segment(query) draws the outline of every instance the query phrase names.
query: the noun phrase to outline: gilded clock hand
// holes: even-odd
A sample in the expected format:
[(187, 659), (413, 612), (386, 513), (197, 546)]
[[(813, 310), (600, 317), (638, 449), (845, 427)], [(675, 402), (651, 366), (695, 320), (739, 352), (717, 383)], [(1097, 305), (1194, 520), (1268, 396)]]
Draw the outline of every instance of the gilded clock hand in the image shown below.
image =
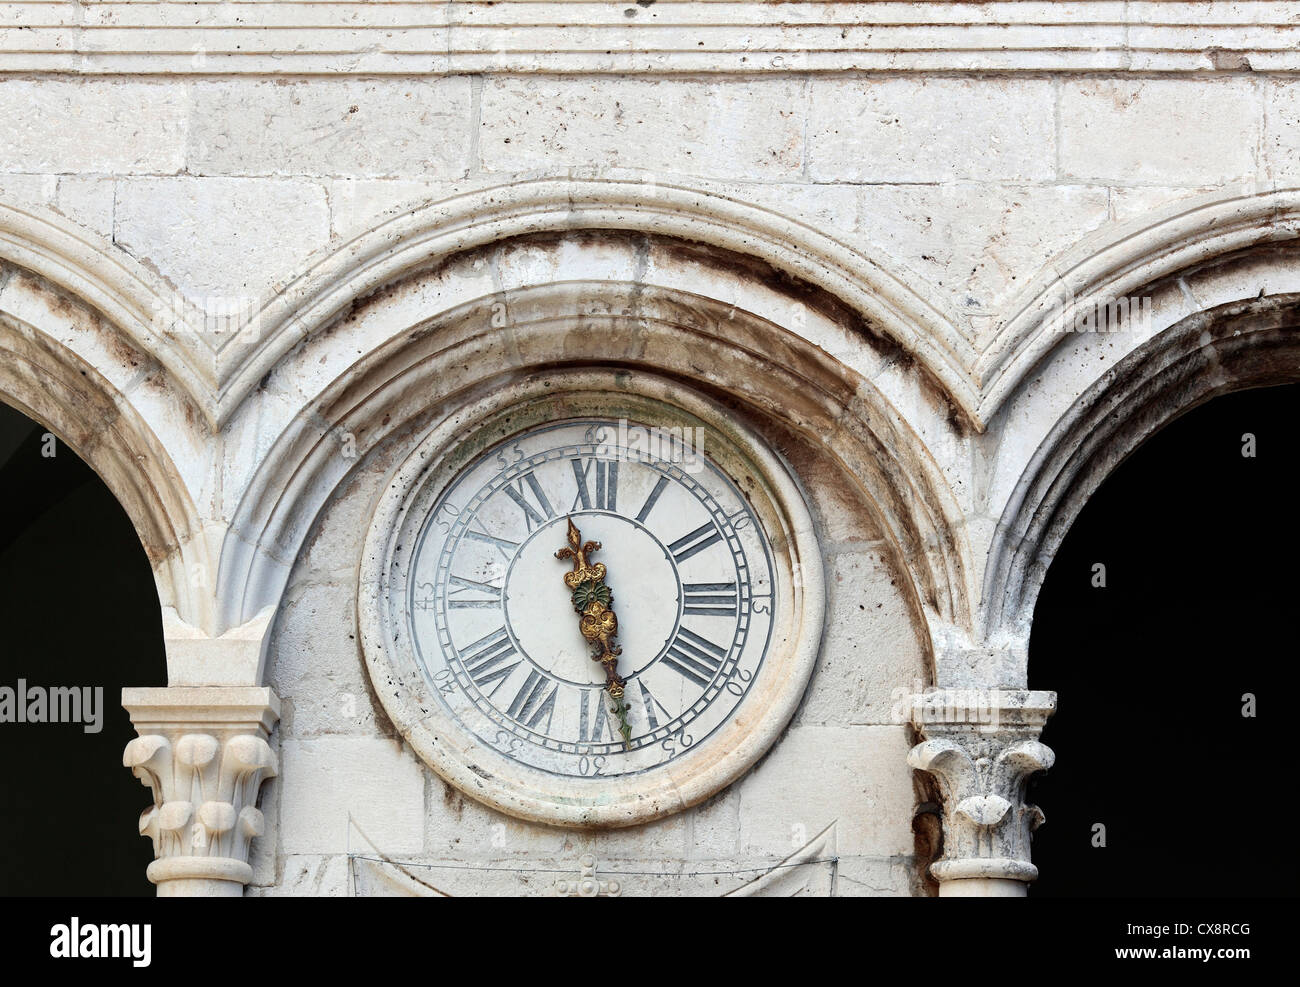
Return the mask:
[(580, 532), (569, 518), (568, 523), (567, 546), (555, 552), (557, 560), (574, 559), (573, 570), (564, 575), (565, 584), (572, 590), (572, 607), (580, 615), (579, 626), (584, 638), (596, 646), (592, 658), (604, 666), (607, 678), (607, 689), (614, 704), (613, 711), (618, 716), (625, 749), (630, 747), (630, 727), (627, 717), (629, 709), (624, 699), (625, 680), (617, 673), (617, 659), (622, 649), (612, 644), (618, 630), (617, 618), (612, 608), (612, 591), (604, 582), (607, 567), (602, 563), (589, 564), (588, 556), (601, 548), (600, 542), (582, 542)]

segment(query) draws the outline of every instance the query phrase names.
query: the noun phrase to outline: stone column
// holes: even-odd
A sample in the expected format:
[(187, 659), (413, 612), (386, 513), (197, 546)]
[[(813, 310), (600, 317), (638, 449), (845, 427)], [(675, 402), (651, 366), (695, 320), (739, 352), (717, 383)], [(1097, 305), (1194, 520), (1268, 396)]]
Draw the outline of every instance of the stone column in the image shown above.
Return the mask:
[(1051, 767), (1055, 754), (1038, 740), (1044, 724), (1056, 707), (1056, 693), (1018, 690), (949, 690), (935, 690), (912, 698), (912, 723), (924, 740), (909, 752), (907, 763), (936, 777), (942, 794), (944, 851), (929, 871), (940, 884), (940, 896), (1022, 896), (1039, 871), (1030, 861), (1031, 832), (1045, 820), (1041, 810), (1024, 802), (1026, 780), (1034, 773)]
[(240, 896), (253, 875), (248, 861), (250, 841), (263, 833), (264, 820), (256, 805), (261, 782), (277, 774), (277, 759), (266, 739), (279, 716), (279, 700), (269, 687), (209, 687), (131, 688), (123, 690), (123, 704), (140, 736), (127, 744), (123, 762), (152, 791), (154, 802), (140, 815), (139, 831), (153, 841), (155, 858), (146, 871), (159, 896)]

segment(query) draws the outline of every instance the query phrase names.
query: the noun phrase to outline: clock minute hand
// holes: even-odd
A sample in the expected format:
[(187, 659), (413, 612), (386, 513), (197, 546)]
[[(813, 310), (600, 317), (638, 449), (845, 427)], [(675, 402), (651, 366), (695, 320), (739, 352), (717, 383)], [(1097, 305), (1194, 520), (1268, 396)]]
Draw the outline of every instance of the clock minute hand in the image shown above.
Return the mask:
[(603, 665), (606, 673), (606, 687), (614, 704), (612, 711), (618, 716), (625, 749), (630, 749), (630, 726), (627, 718), (629, 709), (624, 697), (625, 680), (617, 673), (617, 661), (622, 649), (612, 644), (618, 630), (617, 616), (612, 608), (613, 599), (612, 590), (605, 584), (606, 566), (602, 563), (589, 563), (588, 557), (602, 547), (599, 542), (589, 541), (583, 544), (579, 530), (569, 517), (567, 539), (569, 544), (555, 553), (556, 558), (562, 560), (574, 559), (573, 569), (564, 575), (565, 582), (572, 592), (572, 605), (579, 618), (579, 626), (584, 638), (595, 646), (592, 658)]

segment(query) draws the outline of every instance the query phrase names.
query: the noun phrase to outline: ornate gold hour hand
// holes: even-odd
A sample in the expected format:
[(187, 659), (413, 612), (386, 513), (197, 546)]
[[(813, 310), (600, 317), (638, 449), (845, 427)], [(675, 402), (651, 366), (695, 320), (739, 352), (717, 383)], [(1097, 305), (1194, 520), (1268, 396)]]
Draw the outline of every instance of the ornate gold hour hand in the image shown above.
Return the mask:
[(579, 614), (579, 627), (585, 639), (594, 645), (593, 659), (604, 666), (607, 678), (606, 687), (614, 703), (613, 712), (618, 716), (625, 749), (630, 746), (630, 727), (627, 717), (629, 710), (624, 698), (625, 681), (617, 672), (617, 661), (622, 649), (614, 645), (613, 640), (618, 631), (617, 617), (612, 607), (612, 590), (605, 584), (606, 566), (602, 563), (589, 563), (588, 556), (601, 548), (600, 542), (582, 542), (580, 531), (569, 518), (568, 523), (568, 545), (555, 553), (557, 560), (574, 559), (573, 569), (564, 575), (565, 584), (571, 589), (573, 609)]

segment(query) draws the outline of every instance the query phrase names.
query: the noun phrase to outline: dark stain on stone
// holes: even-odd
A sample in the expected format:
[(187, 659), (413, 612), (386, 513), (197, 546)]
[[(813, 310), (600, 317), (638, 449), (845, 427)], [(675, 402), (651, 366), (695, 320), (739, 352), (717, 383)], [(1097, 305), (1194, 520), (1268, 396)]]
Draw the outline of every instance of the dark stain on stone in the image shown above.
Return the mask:
[[(929, 865), (943, 856), (942, 798), (937, 781), (929, 772), (913, 771), (913, 788), (916, 807), (913, 818), (915, 872), (913, 876), (913, 896), (938, 896), (938, 883), (929, 873)], [(914, 729), (909, 728), (913, 745), (920, 742), (921, 738)]]
[(445, 806), (451, 811), (455, 813), (458, 820), (462, 818), (464, 813), (465, 803), (463, 794), (457, 789), (443, 781), (443, 801)]
[[(368, 672), (363, 668), (366, 673), (361, 676), (361, 680), (365, 689), (366, 695), (374, 716), (374, 725), (375, 731), (379, 736), (389, 739), (398, 739), (400, 735), (398, 730), (388, 716), (375, 690)], [(357, 658), (364, 666), (364, 661), (358, 647), (357, 652)]]
[(1205, 52), (1215, 71), (1239, 71), (1252, 72), (1253, 68), (1247, 56), (1239, 51), (1228, 50), (1217, 46), (1206, 48)]

